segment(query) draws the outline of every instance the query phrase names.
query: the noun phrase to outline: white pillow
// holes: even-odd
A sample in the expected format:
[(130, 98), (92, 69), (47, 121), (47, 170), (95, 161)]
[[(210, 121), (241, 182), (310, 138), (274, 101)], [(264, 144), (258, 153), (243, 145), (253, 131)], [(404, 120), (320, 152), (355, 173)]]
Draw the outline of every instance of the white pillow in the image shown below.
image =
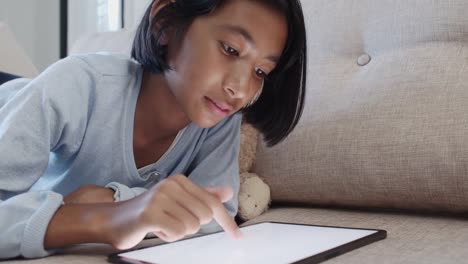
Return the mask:
[(19, 47), (16, 40), (14, 36), (6, 24), (0, 22), (0, 71), (31, 78), (37, 75), (38, 71), (21, 47)]

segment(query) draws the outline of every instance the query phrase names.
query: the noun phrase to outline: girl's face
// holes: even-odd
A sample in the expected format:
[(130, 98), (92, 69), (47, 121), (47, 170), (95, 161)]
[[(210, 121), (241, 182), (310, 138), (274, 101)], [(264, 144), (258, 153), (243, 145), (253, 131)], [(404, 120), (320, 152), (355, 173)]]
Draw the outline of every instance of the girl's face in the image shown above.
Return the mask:
[(264, 78), (274, 69), (279, 58), (282, 53), (287, 37), (287, 21), (281, 13), (258, 1), (246, 0), (230, 0), (209, 15), (197, 18), (188, 29), (181, 43), (169, 43), (168, 63), (172, 70), (166, 71), (164, 75), (168, 85), (181, 109), (191, 121), (204, 128), (212, 127), (226, 117), (235, 113), (248, 104), (262, 87)]

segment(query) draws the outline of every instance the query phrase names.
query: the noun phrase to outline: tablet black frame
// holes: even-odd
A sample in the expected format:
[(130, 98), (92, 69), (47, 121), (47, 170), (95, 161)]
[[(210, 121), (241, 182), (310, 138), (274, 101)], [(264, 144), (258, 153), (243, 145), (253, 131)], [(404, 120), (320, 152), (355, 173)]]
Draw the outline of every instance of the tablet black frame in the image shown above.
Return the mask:
[[(340, 255), (344, 254), (355, 249), (365, 246), (377, 241), (385, 239), (387, 236), (387, 231), (385, 230), (368, 228), (357, 228), (337, 226), (318, 225), (297, 223), (293, 223), (273, 221), (265, 221), (248, 225), (243, 227), (259, 224), (266, 223), (271, 223), (295, 225), (310, 226), (331, 228), (335, 228), (359, 230), (363, 230), (376, 231), (375, 233), (369, 235), (334, 248), (328, 250), (312, 256), (293, 262), (295, 264), (308, 264), (319, 263)], [(149, 246), (122, 251), (109, 255), (107, 260), (111, 263), (120, 264), (158, 264), (154, 263), (141, 261), (125, 258), (118, 255), (123, 253), (142, 249), (152, 247), (156, 247), (167, 243), (157, 245)], [(215, 234), (211, 233), (209, 234), (187, 238), (178, 241), (173, 243), (185, 240), (208, 235)]]

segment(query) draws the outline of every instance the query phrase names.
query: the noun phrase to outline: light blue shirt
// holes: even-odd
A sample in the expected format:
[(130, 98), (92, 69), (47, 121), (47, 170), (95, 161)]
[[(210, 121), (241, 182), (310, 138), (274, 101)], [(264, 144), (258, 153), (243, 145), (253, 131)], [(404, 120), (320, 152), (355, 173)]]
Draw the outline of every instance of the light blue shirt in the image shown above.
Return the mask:
[[(27, 258), (42, 257), (52, 253), (44, 250), (43, 241), (48, 224), (62, 202), (64, 196), (83, 185), (92, 184), (114, 188), (116, 201), (131, 199), (168, 176), (180, 173), (186, 175), (194, 182), (202, 187), (211, 186), (231, 186), (234, 191), (234, 199), (224, 204), (233, 217), (237, 212), (237, 196), (239, 189), (238, 155), (239, 151), (241, 117), (239, 113), (227, 118), (208, 130), (191, 123), (181, 131), (168, 151), (156, 163), (137, 170), (133, 154), (133, 129), (135, 108), (141, 84), (143, 69), (136, 62), (115, 54), (89, 54), (69, 57), (54, 64), (33, 80), (18, 79), (0, 86), (0, 258), (23, 256)], [(201, 232), (219, 231), (219, 226), (214, 221), (202, 227)]]

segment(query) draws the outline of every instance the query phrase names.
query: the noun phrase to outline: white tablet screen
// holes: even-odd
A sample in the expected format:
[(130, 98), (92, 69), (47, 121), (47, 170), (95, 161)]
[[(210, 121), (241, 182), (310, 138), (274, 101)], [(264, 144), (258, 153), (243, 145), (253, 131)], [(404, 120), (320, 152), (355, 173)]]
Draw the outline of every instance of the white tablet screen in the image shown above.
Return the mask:
[(377, 232), (376, 230), (356, 229), (351, 229), (335, 227), (326, 227), (277, 223), (262, 223), (241, 228), (244, 237), (240, 240), (232, 239), (224, 232), (204, 236), (156, 246), (119, 254), (118, 256), (144, 262), (163, 264), (168, 263), (241, 263), (245, 264), (252, 263), (289, 263), (297, 261), (353, 241)]

